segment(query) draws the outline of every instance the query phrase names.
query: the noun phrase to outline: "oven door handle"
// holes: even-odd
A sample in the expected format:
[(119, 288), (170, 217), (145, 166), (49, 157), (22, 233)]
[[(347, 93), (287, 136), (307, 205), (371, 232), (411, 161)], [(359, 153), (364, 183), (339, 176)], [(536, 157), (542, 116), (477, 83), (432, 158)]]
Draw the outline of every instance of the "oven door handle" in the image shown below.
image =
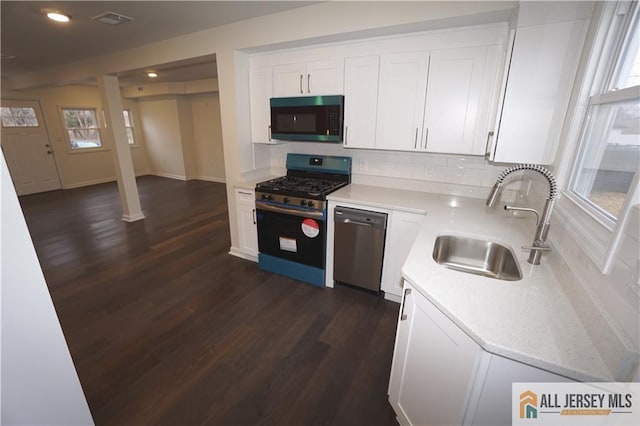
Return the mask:
[(281, 207), (271, 204), (256, 200), (256, 209), (261, 210), (275, 212), (295, 216), (306, 218), (311, 218), (320, 220), (324, 220), (324, 213), (321, 211), (311, 211), (286, 208)]

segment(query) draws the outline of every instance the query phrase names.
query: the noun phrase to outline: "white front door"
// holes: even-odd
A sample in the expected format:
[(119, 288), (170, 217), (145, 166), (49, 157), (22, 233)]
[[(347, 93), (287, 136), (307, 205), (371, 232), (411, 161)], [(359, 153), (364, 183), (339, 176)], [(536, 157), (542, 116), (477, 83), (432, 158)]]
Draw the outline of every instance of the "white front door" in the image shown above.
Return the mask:
[(60, 189), (61, 185), (53, 151), (44, 122), (39, 103), (35, 101), (7, 101), (3, 100), (1, 104), (2, 108), (2, 128), (0, 141), (11, 176), (18, 195), (23, 195)]

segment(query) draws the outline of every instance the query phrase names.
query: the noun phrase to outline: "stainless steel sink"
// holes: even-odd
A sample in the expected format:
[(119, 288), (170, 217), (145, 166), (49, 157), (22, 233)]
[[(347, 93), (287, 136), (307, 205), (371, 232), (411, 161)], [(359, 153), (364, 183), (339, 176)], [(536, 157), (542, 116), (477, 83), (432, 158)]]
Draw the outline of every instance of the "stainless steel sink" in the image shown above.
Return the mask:
[(512, 251), (504, 245), (487, 240), (455, 235), (442, 235), (436, 238), (433, 253), (433, 259), (439, 264), (451, 269), (464, 272), (507, 281), (517, 281), (523, 278), (517, 261)]

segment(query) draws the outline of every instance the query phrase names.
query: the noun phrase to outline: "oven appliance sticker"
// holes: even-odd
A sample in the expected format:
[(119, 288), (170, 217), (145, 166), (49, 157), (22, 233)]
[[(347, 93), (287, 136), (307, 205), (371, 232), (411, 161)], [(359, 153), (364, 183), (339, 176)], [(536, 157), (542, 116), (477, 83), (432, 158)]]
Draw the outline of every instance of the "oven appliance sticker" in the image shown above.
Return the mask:
[(281, 250), (290, 252), (297, 253), (297, 243), (296, 239), (283, 237), (279, 237), (279, 242), (280, 248)]
[(320, 230), (318, 222), (313, 219), (307, 218), (302, 221), (301, 228), (304, 235), (310, 238), (316, 238), (319, 234)]

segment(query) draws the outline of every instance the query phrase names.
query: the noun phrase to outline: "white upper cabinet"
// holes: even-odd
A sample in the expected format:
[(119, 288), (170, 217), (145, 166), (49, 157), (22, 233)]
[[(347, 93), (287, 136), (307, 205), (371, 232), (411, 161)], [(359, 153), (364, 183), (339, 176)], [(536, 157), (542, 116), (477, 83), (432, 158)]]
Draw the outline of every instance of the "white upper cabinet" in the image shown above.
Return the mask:
[(375, 149), (381, 149), (411, 151), (424, 149), (421, 144), (422, 138), (429, 59), (429, 52), (412, 52), (404, 53), (381, 55), (380, 62), (376, 135)]
[(313, 61), (305, 63), (296, 63), (273, 66), (273, 96), (278, 97), (308, 96), (323, 95), (336, 95), (343, 94), (344, 86), (344, 59), (327, 60)]
[(489, 108), (495, 88), (495, 75), (497, 70), (499, 50), (497, 46), (480, 46), (478, 47), (445, 49), (432, 51), (430, 57), (429, 76), (427, 88), (424, 129), (423, 146), (429, 152), (483, 155), (487, 132), (489, 124)]
[(375, 148), (375, 134), (378, 91), (379, 55), (345, 59), (345, 71), (344, 86), (345, 100), (344, 121), (345, 125), (343, 145), (348, 148)]
[(476, 46), (460, 48), (441, 49), (425, 52), (385, 55), (381, 60), (379, 86), (378, 113), (375, 149), (381, 149), (482, 155), (489, 124), (489, 111), (495, 88), (495, 73), (498, 62), (498, 46)]
[(253, 143), (275, 143), (270, 136), (270, 99), (273, 95), (273, 86), (272, 67), (259, 67), (257, 68), (251, 68), (249, 73), (250, 83), (250, 92), (251, 136)]
[(445, 31), (435, 31), (302, 49), (295, 49), (256, 55), (251, 58), (250, 77), (252, 141), (258, 143), (273, 143), (269, 137), (270, 115), (267, 98), (345, 94), (344, 137), (343, 146), (347, 148), (484, 155), (489, 130), (493, 130), (501, 83), (508, 27), (506, 22), (489, 26), (458, 28)]
[[(507, 76), (503, 90), (503, 102), (498, 112), (496, 136), (488, 153), (489, 159), (498, 162), (525, 162), (551, 165), (554, 159), (587, 31), (588, 21), (584, 16), (590, 16), (592, 5), (585, 2), (563, 2), (559, 6), (551, 3), (539, 4), (521, 3)], [(562, 10), (550, 10), (562, 6)]]

